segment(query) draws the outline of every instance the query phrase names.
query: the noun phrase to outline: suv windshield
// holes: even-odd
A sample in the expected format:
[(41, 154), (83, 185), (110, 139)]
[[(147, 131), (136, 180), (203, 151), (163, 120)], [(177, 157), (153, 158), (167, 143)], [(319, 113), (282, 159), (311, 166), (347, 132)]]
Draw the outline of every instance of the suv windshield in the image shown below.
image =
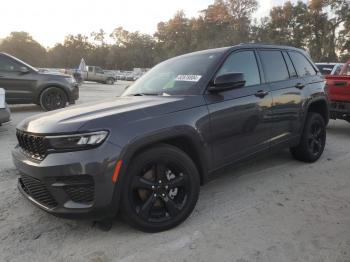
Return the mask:
[(127, 89), (123, 94), (123, 96), (141, 95), (191, 95), (198, 94), (199, 90), (197, 84), (206, 73), (211, 66), (218, 61), (221, 53), (216, 52), (214, 53), (196, 54), (188, 56), (183, 56), (171, 59), (161, 63), (152, 69)]

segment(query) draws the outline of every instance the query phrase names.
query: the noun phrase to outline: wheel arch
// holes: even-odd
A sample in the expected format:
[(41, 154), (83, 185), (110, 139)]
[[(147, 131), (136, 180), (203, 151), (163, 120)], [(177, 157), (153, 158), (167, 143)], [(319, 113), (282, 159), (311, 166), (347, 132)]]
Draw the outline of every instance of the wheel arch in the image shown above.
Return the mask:
[(203, 186), (208, 180), (208, 157), (205, 153), (205, 149), (201, 140), (197, 135), (192, 132), (188, 131), (189, 132), (165, 131), (144, 137), (140, 139), (136, 139), (130, 143), (123, 149), (121, 153), (120, 158), (123, 162), (123, 166), (121, 175), (122, 177), (131, 161), (136, 155), (150, 147), (155, 146), (159, 144), (166, 144), (174, 146), (185, 152), (192, 160), (196, 166), (198, 170), (200, 177), (200, 181)]
[[(315, 99), (309, 102), (308, 106), (307, 107), (307, 113), (311, 112), (318, 113), (324, 118), (326, 125), (328, 124), (330, 117), (328, 102), (325, 99), (321, 98), (319, 99)], [(305, 119), (306, 121), (306, 116)]]

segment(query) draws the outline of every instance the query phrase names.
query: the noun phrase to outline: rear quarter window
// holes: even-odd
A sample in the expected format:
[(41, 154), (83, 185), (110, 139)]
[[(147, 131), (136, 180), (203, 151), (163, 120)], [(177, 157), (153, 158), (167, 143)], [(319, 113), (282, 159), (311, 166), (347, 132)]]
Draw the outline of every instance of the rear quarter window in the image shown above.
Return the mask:
[(305, 56), (298, 52), (292, 51), (288, 53), (289, 54), (295, 67), (297, 72), (300, 77), (311, 76), (313, 76), (317, 74), (317, 72), (313, 66), (308, 60)]

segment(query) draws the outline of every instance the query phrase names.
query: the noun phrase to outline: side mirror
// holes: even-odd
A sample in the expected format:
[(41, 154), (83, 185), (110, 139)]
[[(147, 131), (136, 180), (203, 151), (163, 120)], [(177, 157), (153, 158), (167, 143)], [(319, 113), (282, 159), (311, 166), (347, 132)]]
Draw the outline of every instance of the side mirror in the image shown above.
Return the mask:
[(21, 74), (25, 74), (29, 73), (29, 69), (28, 68), (23, 66), (24, 67), (20, 67), (19, 71)]
[(218, 76), (212, 81), (208, 89), (209, 92), (216, 93), (233, 89), (237, 88), (244, 87), (244, 86), (246, 82), (244, 78), (244, 74), (242, 73), (228, 73), (230, 74), (226, 74)]

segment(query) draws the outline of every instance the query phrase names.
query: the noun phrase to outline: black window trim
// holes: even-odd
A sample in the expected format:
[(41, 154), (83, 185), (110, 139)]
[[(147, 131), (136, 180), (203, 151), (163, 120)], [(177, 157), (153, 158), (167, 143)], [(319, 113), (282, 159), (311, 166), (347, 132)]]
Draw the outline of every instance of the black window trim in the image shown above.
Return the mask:
[[(294, 79), (299, 78), (299, 76), (294, 64), (293, 63), (292, 59), (291, 58), (288, 53), (288, 50), (283, 50), (282, 53), (284, 59), (287, 66), (288, 74), (289, 72), (289, 77), (290, 79)], [(286, 56), (288, 57), (294, 70), (296, 75), (295, 76), (291, 76), (291, 71), (290, 73), (289, 68), (286, 60)]]

